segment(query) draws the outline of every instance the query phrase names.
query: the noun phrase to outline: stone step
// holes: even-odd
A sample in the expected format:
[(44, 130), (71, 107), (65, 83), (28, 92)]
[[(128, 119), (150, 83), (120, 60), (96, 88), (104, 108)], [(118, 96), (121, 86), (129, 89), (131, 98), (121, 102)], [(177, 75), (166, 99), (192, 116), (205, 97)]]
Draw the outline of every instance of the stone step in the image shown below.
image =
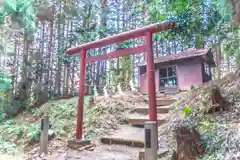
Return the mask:
[[(163, 94), (160, 94), (156, 95), (157, 100), (159, 98), (172, 98), (174, 96), (170, 95)], [(144, 94), (143, 96), (147, 99), (148, 99), (148, 94)]]
[[(157, 98), (156, 101), (157, 106), (165, 106), (170, 105), (175, 102), (176, 102), (176, 99), (170, 98)], [(148, 100), (147, 101), (148, 103)]]
[(113, 135), (106, 136), (101, 138), (101, 142), (105, 144), (110, 144), (110, 145), (114, 144), (119, 145), (123, 145), (135, 147), (142, 148), (144, 147), (144, 128), (140, 128), (127, 125), (120, 125), (118, 129), (111, 134)]
[[(160, 94), (156, 94), (156, 98), (170, 97), (173, 97), (170, 95), (168, 95), (161, 93)], [(146, 98), (148, 98), (148, 94), (141, 94)]]
[(171, 98), (162, 98), (160, 99), (156, 99), (157, 106), (166, 106), (171, 104), (175, 102), (176, 102), (176, 100)]
[(111, 145), (113, 144), (118, 145), (122, 145), (134, 147), (143, 148), (144, 146), (144, 141), (139, 141), (131, 139), (126, 139), (128, 138), (123, 139), (111, 137), (103, 137), (102, 136), (101, 141), (103, 144), (107, 144)]
[[(168, 113), (170, 109), (170, 107), (168, 106), (157, 106), (157, 113), (159, 114), (160, 113), (164, 113), (162, 114), (167, 113)], [(141, 114), (148, 114), (149, 112), (149, 108), (145, 107), (137, 107), (139, 108), (135, 108), (134, 111), (135, 112)]]
[[(164, 150), (160, 151), (158, 150), (157, 154), (157, 158), (159, 159), (163, 159), (162, 158), (166, 156), (164, 155), (166, 155), (170, 152), (168, 150)], [(145, 151), (140, 151), (139, 154), (139, 160), (146, 160), (145, 157)]]
[[(149, 121), (149, 115), (145, 115), (135, 114), (136, 115), (129, 116), (127, 119), (128, 123), (134, 126), (144, 126), (144, 123), (147, 121)], [(169, 114), (159, 114), (158, 117), (158, 122), (157, 120), (158, 126), (159, 126), (168, 121), (168, 118)]]

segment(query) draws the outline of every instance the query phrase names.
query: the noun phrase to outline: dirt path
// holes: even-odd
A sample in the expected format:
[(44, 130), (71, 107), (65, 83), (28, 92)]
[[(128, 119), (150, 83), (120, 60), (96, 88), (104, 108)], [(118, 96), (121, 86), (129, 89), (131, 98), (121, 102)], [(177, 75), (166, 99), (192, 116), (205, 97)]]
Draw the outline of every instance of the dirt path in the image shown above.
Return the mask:
[(0, 160), (24, 160), (23, 155), (21, 154), (19, 154), (14, 156), (0, 155)]
[(26, 159), (31, 160), (83, 160), (138, 160), (139, 148), (127, 147), (128, 146), (118, 145), (106, 145), (99, 143), (101, 142), (96, 142), (96, 146), (93, 147), (89, 149), (79, 151), (73, 149), (67, 148), (65, 143), (61, 142), (57, 143), (53, 141), (49, 147), (49, 154), (47, 157), (43, 157), (39, 156), (38, 151), (38, 147), (34, 148), (28, 155)]
[(135, 127), (127, 125), (119, 125), (118, 129), (116, 130), (109, 136), (108, 137), (120, 138), (125, 139), (129, 139), (133, 140), (144, 141), (144, 128)]
[(75, 150), (68, 150), (65, 154), (65, 155), (60, 156), (60, 159), (58, 160), (64, 160), (64, 156), (66, 160), (73, 160), (77, 159), (84, 160), (136, 160), (138, 159), (138, 155), (139, 149), (130, 147), (114, 145), (101, 145), (99, 146), (95, 147), (93, 151), (87, 150), (85, 150), (81, 152), (79, 152)]
[(57, 160), (137, 160), (138, 158), (139, 149), (137, 148), (128, 147), (115, 145), (99, 145), (101, 146), (97, 146), (90, 150), (79, 151), (77, 150), (69, 149), (65, 151), (61, 150), (56, 151), (50, 155), (44, 158), (36, 155), (27, 159), (31, 160)]
[(138, 158), (139, 148), (128, 147), (120, 145), (104, 145), (102, 144), (95, 147), (90, 150), (78, 151), (79, 150), (68, 149), (66, 150), (62, 149), (56, 150), (46, 157), (40, 156), (37, 153), (33, 155), (30, 155), (26, 158), (23, 157), (23, 155), (10, 156), (0, 155), (0, 160), (138, 160)]

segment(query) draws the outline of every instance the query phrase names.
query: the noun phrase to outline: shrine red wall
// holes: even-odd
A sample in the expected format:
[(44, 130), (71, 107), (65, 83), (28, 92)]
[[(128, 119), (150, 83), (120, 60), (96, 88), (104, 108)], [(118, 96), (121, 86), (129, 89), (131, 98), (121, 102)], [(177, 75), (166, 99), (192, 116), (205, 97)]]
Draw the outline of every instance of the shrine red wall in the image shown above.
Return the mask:
[(203, 84), (202, 69), (202, 65), (200, 58), (196, 58), (196, 59), (189, 60), (183, 61), (183, 60), (178, 62), (177, 67), (177, 75), (178, 85), (180, 89), (190, 89), (192, 85), (197, 86)]
[[(159, 87), (159, 68), (171, 66), (176, 66), (177, 72), (177, 79), (178, 87), (181, 89), (190, 89), (192, 85), (197, 86), (203, 84), (202, 64), (201, 58), (199, 57), (195, 57), (197, 58), (188, 59), (184, 59), (170, 62), (158, 64), (155, 64), (155, 80), (157, 90)], [(147, 67), (143, 66), (145, 67), (140, 67), (140, 86), (139, 86), (141, 94), (142, 93), (147, 93), (148, 88), (147, 85), (147, 77), (145, 69)]]
[[(148, 91), (148, 85), (147, 81), (148, 83), (147, 76), (146, 72), (142, 74), (140, 74), (140, 92), (143, 93), (147, 93)], [(156, 88), (159, 88), (159, 71), (157, 68), (155, 71), (155, 80)]]

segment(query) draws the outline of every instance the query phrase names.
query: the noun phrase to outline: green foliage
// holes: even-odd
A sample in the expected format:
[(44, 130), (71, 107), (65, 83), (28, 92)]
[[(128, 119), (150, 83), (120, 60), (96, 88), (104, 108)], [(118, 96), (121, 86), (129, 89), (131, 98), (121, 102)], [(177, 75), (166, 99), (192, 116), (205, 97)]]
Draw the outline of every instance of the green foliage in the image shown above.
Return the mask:
[(16, 146), (17, 145), (11, 142), (5, 141), (4, 141), (0, 139), (0, 145), (1, 143), (0, 148), (0, 155), (3, 154), (15, 154), (17, 151)]
[(230, 29), (229, 27), (229, 32), (226, 34), (225, 35), (224, 40), (223, 38), (222, 43), (221, 47), (223, 52), (224, 53), (226, 58), (233, 57), (235, 57), (237, 61), (238, 69), (240, 66), (240, 28), (231, 27)]
[[(9, 142), (11, 142), (13, 148), (14, 147), (15, 147), (14, 152), (16, 152), (17, 151), (16, 144), (20, 145), (32, 145), (37, 142), (39, 141), (40, 135), (40, 125), (39, 123), (35, 123), (29, 124), (20, 119), (21, 120), (16, 121), (12, 120), (8, 120), (1, 124), (0, 125), (1, 132), (0, 135), (0, 141), (2, 141), (2, 143), (9, 147), (10, 151), (7, 151), (7, 154), (11, 154), (11, 146), (8, 146)], [(0, 153), (4, 150), (5, 146), (2, 146), (0, 144)]]
[[(40, 124), (31, 124), (27, 126), (27, 138), (28, 138), (32, 141), (39, 141), (40, 137)], [(19, 130), (17, 133), (19, 134)], [(22, 131), (21, 129), (20, 133)]]
[[(229, 138), (225, 139), (226, 135), (224, 135), (227, 130), (224, 125), (218, 123), (217, 120), (212, 117), (210, 116), (212, 115), (207, 115), (209, 116), (204, 116), (200, 118), (202, 119), (200, 122), (198, 126), (199, 131), (200, 131), (204, 141), (205, 141), (206, 149), (205, 149), (208, 154), (202, 156), (201, 159), (202, 160), (220, 160), (225, 159), (226, 148), (230, 147), (229, 144), (231, 145), (231, 141), (230, 143), (229, 140), (234, 138), (234, 133), (230, 139)], [(229, 134), (229, 131), (228, 133), (225, 134)]]
[(0, 92), (6, 92), (12, 89), (12, 77), (7, 74), (1, 73), (0, 76)]
[(219, 150), (213, 153), (214, 154), (203, 156), (205, 157), (200, 158), (200, 160), (223, 160), (225, 156), (224, 153), (226, 152), (222, 150)]
[(94, 93), (92, 94), (96, 97), (99, 95), (97, 91), (97, 89), (95, 85), (93, 91)]
[[(108, 77), (108, 81), (106, 82), (114, 83), (112, 84), (118, 85), (118, 84), (123, 82), (128, 83), (132, 78), (132, 56), (123, 56), (125, 57), (121, 57), (117, 60), (117, 64), (115, 67), (115, 62), (114, 60), (110, 61), (110, 72)], [(132, 41), (125, 41), (117, 46), (117, 49), (122, 50), (120, 49), (132, 48), (134, 44), (134, 42)]]
[(232, 20), (231, 10), (229, 4), (228, 0), (214, 0), (213, 2), (221, 15), (225, 21), (229, 21)]
[(4, 1), (4, 7), (2, 11), (1, 9), (0, 15), (1, 19), (0, 20), (0, 24), (5, 24), (5, 17), (8, 16), (11, 18), (11, 22), (13, 23), (17, 23), (20, 28), (18, 29), (25, 29), (25, 33), (26, 35), (33, 34), (33, 31), (34, 33), (36, 29), (36, 25), (35, 21), (36, 17), (35, 15), (34, 0), (11, 0), (7, 1)]
[[(39, 109), (33, 109), (28, 112), (26, 110), (24, 113), (24, 117), (20, 116), (17, 117), (12, 120), (8, 120), (0, 124), (0, 144), (0, 153), (8, 149), (8, 146), (11, 151), (11, 147), (7, 144), (16, 144), (20, 147), (17, 149), (23, 149), (23, 147), (28, 147), (33, 145), (39, 141), (40, 133), (40, 119), (43, 114), (47, 114), (50, 116), (50, 120), (52, 127), (49, 131), (50, 136), (54, 135), (58, 139), (62, 140), (66, 140), (73, 137), (75, 133), (76, 119), (77, 109), (77, 105), (78, 97), (68, 100), (62, 100), (49, 102)], [(116, 107), (116, 105), (107, 105), (109, 102), (93, 106), (85, 105), (84, 110), (85, 114), (84, 119), (85, 134), (85, 138), (90, 138), (99, 136), (106, 132), (105, 131), (100, 129), (103, 127), (111, 127), (115, 124), (117, 120), (121, 120), (122, 115), (119, 115), (123, 112), (122, 108)], [(88, 98), (90, 97), (85, 97), (84, 102), (86, 104), (88, 104)], [(108, 119), (102, 117), (107, 115)], [(17, 150), (14, 145), (12, 147)], [(2, 146), (3, 143), (6, 146)]]
[(90, 96), (84, 96), (84, 104), (87, 105), (89, 101)]
[(4, 120), (7, 116), (11, 116), (11, 113), (15, 113), (17, 111), (13, 111), (18, 108), (14, 108), (11, 104), (12, 94), (12, 77), (7, 74), (1, 73), (0, 76), (0, 95), (1, 93), (0, 100), (0, 122)]
[(66, 139), (71, 137), (75, 134), (72, 131), (75, 126), (73, 123), (74, 123), (76, 118), (77, 104), (77, 99), (79, 98), (74, 98), (73, 100), (69, 101), (63, 100), (59, 100), (61, 101), (51, 103), (49, 115), (50, 117), (50, 121), (53, 125), (54, 124), (51, 129), (53, 133), (51, 134), (55, 134), (57, 139), (66, 138)]
[(202, 118), (202, 122), (201, 120), (198, 127), (202, 134), (203, 133), (209, 133), (207, 134), (215, 133), (216, 131), (216, 121), (210, 117), (204, 116)]
[(5, 121), (6, 116), (6, 112), (5, 114), (2, 108), (0, 108), (0, 121), (1, 123), (4, 119)]
[[(185, 46), (198, 48), (209, 47), (213, 47), (218, 43), (224, 44), (222, 46), (222, 52), (228, 59), (231, 57), (235, 57), (238, 63), (238, 68), (240, 65), (240, 47), (239, 27), (234, 27), (229, 23), (232, 19), (231, 10), (228, 0), (214, 0), (210, 1), (198, 0), (162, 0), (164, 1), (153, 0), (148, 4), (144, 4), (148, 6), (149, 13), (149, 17), (150, 21), (172, 20), (178, 23), (178, 27), (166, 33), (156, 36), (155, 39), (162, 40), (166, 40), (170, 41), (175, 39), (177, 37), (181, 37), (181, 41)], [(207, 23), (203, 22), (207, 19)]]
[(192, 112), (192, 108), (188, 107), (185, 107), (184, 110), (184, 118), (187, 118)]

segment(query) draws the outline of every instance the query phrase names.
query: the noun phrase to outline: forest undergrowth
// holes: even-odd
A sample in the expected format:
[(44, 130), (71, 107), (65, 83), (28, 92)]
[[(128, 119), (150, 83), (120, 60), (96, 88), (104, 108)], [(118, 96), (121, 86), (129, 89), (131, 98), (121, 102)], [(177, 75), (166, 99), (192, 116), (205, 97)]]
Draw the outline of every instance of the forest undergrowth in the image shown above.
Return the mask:
[[(50, 101), (39, 108), (35, 108), (30, 111), (25, 111), (20, 115), (12, 119), (7, 120), (1, 123), (0, 126), (1, 133), (0, 134), (0, 153), (15, 154), (19, 152), (26, 152), (37, 146), (39, 141), (40, 133), (40, 122), (43, 115), (49, 115), (50, 119), (51, 127), (49, 131), (49, 137), (58, 141), (67, 142), (65, 141), (74, 138), (76, 124), (77, 104), (77, 97), (70, 99), (66, 100)], [(84, 119), (84, 138), (93, 140), (98, 138), (102, 135), (105, 135), (118, 128), (118, 124), (125, 124), (125, 117), (127, 112), (131, 112), (131, 110), (138, 106), (142, 106), (147, 104), (144, 102), (144, 98), (140, 94), (132, 93), (125, 93), (120, 96), (105, 97), (103, 96), (95, 97), (93, 101), (89, 105), (89, 97), (85, 97), (85, 106), (84, 110), (85, 114)]]

